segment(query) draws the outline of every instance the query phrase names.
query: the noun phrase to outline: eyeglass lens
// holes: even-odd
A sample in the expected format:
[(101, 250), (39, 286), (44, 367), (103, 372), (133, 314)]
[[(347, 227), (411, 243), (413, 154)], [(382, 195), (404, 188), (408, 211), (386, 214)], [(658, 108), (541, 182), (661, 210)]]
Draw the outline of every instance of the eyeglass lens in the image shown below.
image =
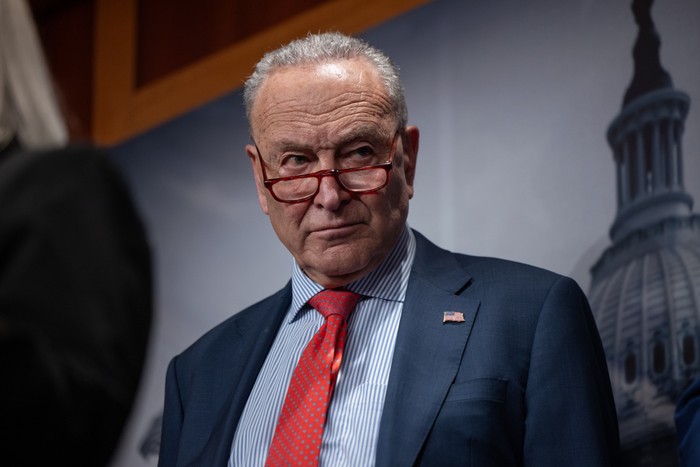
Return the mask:
[(334, 176), (344, 189), (355, 192), (371, 191), (381, 188), (387, 181), (387, 170), (383, 167), (368, 167), (362, 169), (348, 172), (334, 173), (330, 173), (322, 175), (313, 175), (301, 178), (289, 180), (281, 180), (272, 185), (272, 189), (276, 197), (285, 200), (295, 200), (304, 198), (313, 195), (318, 188), (320, 181), (323, 176)]

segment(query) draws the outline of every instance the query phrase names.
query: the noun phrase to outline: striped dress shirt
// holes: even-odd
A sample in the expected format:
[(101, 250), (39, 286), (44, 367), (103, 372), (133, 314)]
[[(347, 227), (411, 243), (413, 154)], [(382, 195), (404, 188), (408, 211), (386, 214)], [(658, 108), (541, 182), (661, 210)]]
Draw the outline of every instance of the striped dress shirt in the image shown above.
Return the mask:
[[(415, 238), (407, 225), (386, 260), (372, 273), (350, 284), (346, 288), (363, 296), (349, 319), (346, 345), (324, 431), (319, 466), (371, 466), (375, 462), (376, 444), (397, 332), (411, 268), (415, 253)], [(294, 262), (292, 276), (292, 303), (254, 385), (241, 417), (233, 441), (228, 466), (263, 466), (293, 372), (304, 348), (323, 323), (324, 318), (307, 304), (308, 300), (324, 288), (308, 278)]]

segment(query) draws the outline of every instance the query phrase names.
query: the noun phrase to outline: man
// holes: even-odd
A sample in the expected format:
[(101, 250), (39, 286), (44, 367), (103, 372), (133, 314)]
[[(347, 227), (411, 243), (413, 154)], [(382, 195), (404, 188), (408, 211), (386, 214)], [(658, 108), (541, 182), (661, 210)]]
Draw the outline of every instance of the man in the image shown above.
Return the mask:
[[(358, 40), (337, 34), (322, 34), (295, 41), (263, 57), (245, 87), (246, 106), (253, 142), (245, 148), (252, 163), (261, 208), (295, 261), (290, 282), (281, 291), (225, 321), (172, 361), (168, 371), (159, 466), (302, 465), (352, 466), (464, 465), (469, 466), (613, 466), (619, 442), (614, 405), (600, 341), (584, 295), (572, 280), (538, 269), (500, 260), (457, 255), (438, 248), (406, 225), (409, 201), (413, 196), (419, 129), (406, 125), (407, 111), (397, 70), (382, 53)], [(320, 397), (306, 362), (316, 339), (335, 332), (317, 298), (329, 292), (358, 300), (349, 318), (340, 321), (339, 341), (347, 325), (347, 345), (325, 348), (334, 365), (342, 354), (340, 371), (333, 366), (317, 373), (329, 376)], [(301, 449), (310, 458), (294, 457)]]

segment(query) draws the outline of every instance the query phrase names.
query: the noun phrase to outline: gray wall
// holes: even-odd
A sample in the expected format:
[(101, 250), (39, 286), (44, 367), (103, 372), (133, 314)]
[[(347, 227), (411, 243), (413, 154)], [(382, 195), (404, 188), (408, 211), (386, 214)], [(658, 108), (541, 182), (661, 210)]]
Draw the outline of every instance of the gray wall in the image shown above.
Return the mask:
[[(606, 235), (615, 215), (615, 178), (611, 152), (604, 138), (607, 126), (619, 111), (633, 68), (631, 52), (637, 31), (627, 1), (591, 0), (497, 0), (487, 1), (437, 0), (362, 35), (388, 53), (401, 67), (409, 105), (410, 121), (422, 130), (415, 195), (408, 222), (443, 247), (472, 254), (499, 256), (531, 263), (573, 276), (586, 290), (589, 267), (609, 241)], [(115, 148), (116, 160), (128, 176), (148, 226), (156, 257), (157, 289), (157, 319), (142, 392), (115, 466), (155, 465), (155, 457), (144, 459), (137, 451), (161, 408), (166, 362), (212, 326), (284, 285), (290, 274), (291, 258), (281, 246), (257, 204), (250, 163), (243, 150), (248, 138), (241, 97), (238, 91)], [(687, 191), (700, 201), (700, 3), (695, 0), (658, 1), (652, 11), (662, 41), (661, 60), (674, 79), (675, 87), (688, 93), (692, 100), (684, 138), (685, 178)]]

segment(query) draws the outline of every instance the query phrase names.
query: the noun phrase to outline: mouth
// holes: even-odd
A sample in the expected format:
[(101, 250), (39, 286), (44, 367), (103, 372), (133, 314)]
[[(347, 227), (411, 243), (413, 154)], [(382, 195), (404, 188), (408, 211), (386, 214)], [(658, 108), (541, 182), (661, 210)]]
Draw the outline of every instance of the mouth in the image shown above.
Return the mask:
[(361, 223), (355, 222), (350, 223), (345, 223), (334, 225), (328, 225), (313, 229), (311, 233), (327, 240), (331, 240), (346, 237), (352, 235), (360, 227)]

